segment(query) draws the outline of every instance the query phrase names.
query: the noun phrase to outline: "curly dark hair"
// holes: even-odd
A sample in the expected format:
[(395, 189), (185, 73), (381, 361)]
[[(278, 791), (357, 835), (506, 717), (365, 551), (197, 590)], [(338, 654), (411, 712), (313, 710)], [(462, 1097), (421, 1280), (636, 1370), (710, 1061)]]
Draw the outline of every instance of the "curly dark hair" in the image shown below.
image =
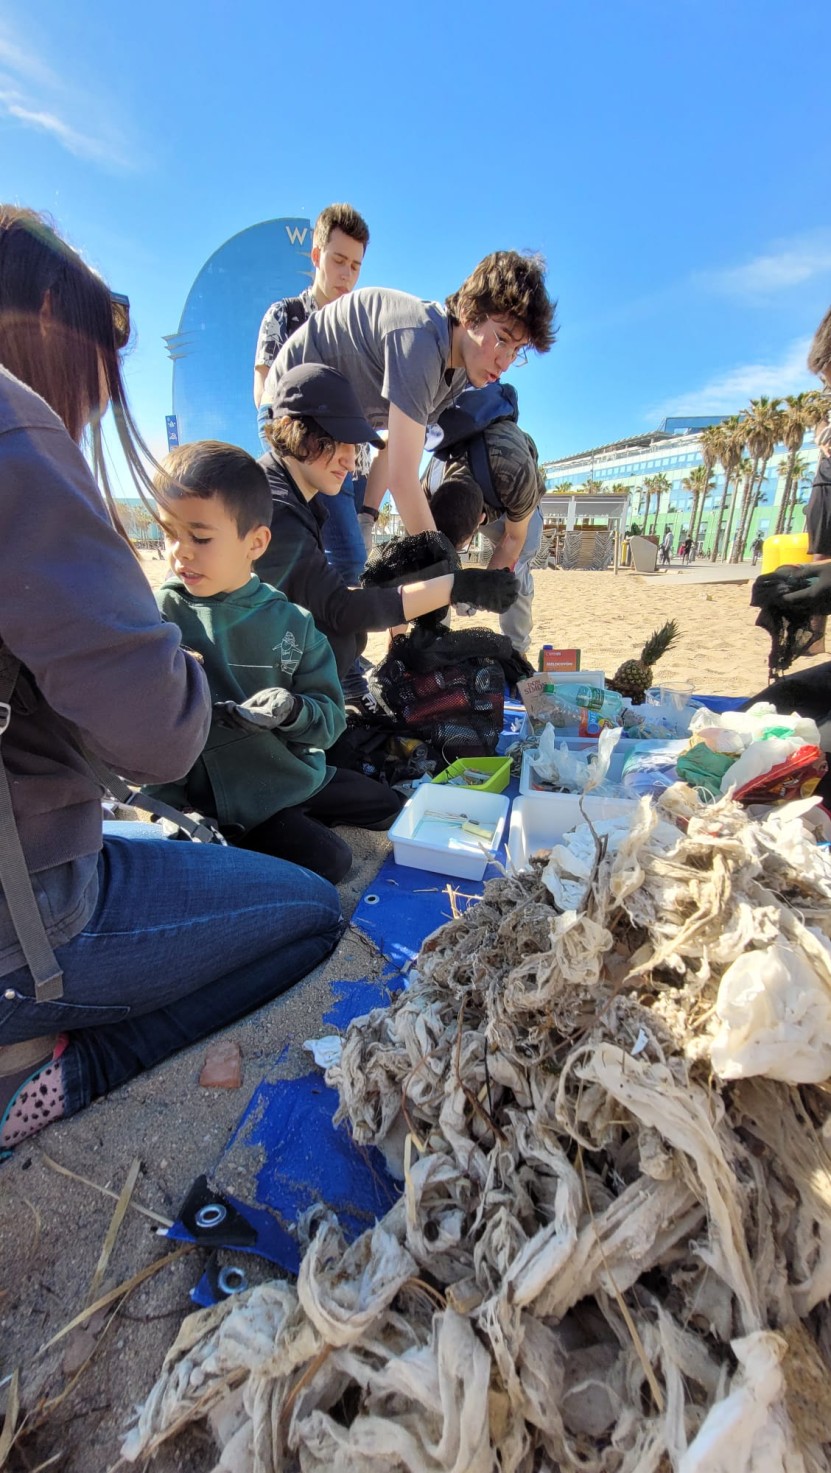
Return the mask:
[(336, 442), (311, 416), (284, 416), (266, 423), (263, 432), (277, 456), (289, 456), (300, 462), (314, 461), (323, 455), (330, 457), (335, 450)]
[(547, 352), (554, 343), (556, 335), (554, 316), (556, 305), (545, 289), (545, 261), (541, 256), (500, 250), (485, 257), (457, 291), (445, 300), (449, 315), (467, 326), (474, 326), (487, 316), (507, 316), (513, 318), (527, 335), (530, 345), (539, 352)]
[(831, 368), (831, 308), (822, 320), (814, 336), (809, 353), (807, 363), (809, 371), (818, 375)]

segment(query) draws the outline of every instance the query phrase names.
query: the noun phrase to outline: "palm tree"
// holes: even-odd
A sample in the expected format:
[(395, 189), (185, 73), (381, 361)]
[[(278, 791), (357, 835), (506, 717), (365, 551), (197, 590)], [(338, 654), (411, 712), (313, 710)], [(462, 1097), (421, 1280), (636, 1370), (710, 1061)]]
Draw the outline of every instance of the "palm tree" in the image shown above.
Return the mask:
[(660, 511), (660, 502), (662, 494), (671, 494), (671, 484), (666, 474), (660, 473), (648, 479), (645, 483), (656, 496), (655, 515), (652, 530), (653, 536), (656, 532)]
[(700, 438), (700, 452), (702, 464), (707, 473), (708, 483), (718, 457), (720, 425), (713, 425), (703, 428)]
[(800, 491), (811, 486), (812, 479), (806, 464), (797, 460), (797, 468), (794, 473), (793, 493), (785, 530), (787, 534), (791, 532), (793, 518), (796, 507), (803, 504), (800, 499)]
[[(735, 513), (739, 504), (743, 509), (750, 496), (750, 488), (753, 477), (753, 462), (745, 456), (739, 462), (736, 468), (736, 475), (727, 524), (725, 531), (724, 552), (725, 559), (729, 561), (736, 561), (733, 552), (738, 544), (738, 533), (731, 544), (731, 539)], [(741, 500), (738, 496), (741, 488)]]
[(575, 488), (575, 494), (592, 495), (601, 494), (605, 489), (602, 482), (589, 478), (586, 482)]
[[(710, 438), (715, 439), (716, 449), (716, 459), (721, 465), (724, 472), (724, 484), (717, 515), (711, 557), (711, 561), (717, 561), (725, 509), (727, 502), (730, 482), (735, 475), (743, 454), (744, 444), (743, 423), (739, 416), (730, 416), (719, 425), (708, 429), (714, 428), (717, 433)], [(729, 543), (725, 539), (725, 551)], [(732, 510), (729, 518), (732, 523)]]
[(701, 464), (692, 470), (682, 483), (684, 489), (690, 491), (693, 497), (691, 513), (689, 534), (695, 547), (705, 497), (713, 489), (714, 481), (710, 468), (705, 464)]
[(813, 427), (825, 413), (820, 395), (815, 390), (785, 397), (782, 414), (782, 427), (781, 438), (790, 455), (783, 471), (780, 464), (780, 474), (785, 476), (785, 485), (774, 530), (776, 534), (782, 532), (789, 514), (792, 514), (796, 493), (794, 484), (797, 479), (796, 465), (798, 453), (802, 446), (806, 430)]
[(753, 464), (752, 474), (744, 492), (735, 549), (731, 561), (741, 561), (754, 503), (754, 491), (761, 488), (768, 462), (777, 442), (781, 439), (783, 428), (783, 414), (779, 407), (780, 401), (761, 396), (750, 402), (749, 411), (744, 424), (747, 448)]
[(644, 533), (648, 532), (649, 515), (651, 500), (654, 490), (654, 477), (649, 477), (644, 479), (643, 485), (639, 488), (639, 492), (645, 493), (645, 508), (643, 517)]
[(554, 488), (552, 494), (569, 494), (573, 488), (573, 482), (567, 479), (558, 486)]
[(773, 535), (783, 532), (792, 518), (799, 486), (807, 471), (807, 463), (800, 455), (789, 451), (788, 457), (780, 460), (777, 466), (777, 479), (785, 483), (781, 498)]
[(608, 493), (614, 495), (628, 495), (631, 489), (626, 483), (620, 482), (616, 482), (611, 484), (608, 489)]

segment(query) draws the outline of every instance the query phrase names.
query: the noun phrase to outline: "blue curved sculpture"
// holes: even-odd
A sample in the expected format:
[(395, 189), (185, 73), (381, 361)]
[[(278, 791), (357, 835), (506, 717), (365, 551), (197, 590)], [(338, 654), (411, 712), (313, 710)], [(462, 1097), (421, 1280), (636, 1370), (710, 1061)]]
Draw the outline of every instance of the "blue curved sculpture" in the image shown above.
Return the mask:
[(307, 218), (285, 217), (258, 223), (229, 238), (202, 266), (188, 294), (177, 332), (164, 337), (173, 365), (173, 407), (180, 444), (207, 437), (241, 445), (253, 454), (260, 455), (252, 391), (255, 348), (261, 318), (270, 304), (280, 298), (297, 295), (308, 286), (313, 274), (310, 259), (313, 227)]

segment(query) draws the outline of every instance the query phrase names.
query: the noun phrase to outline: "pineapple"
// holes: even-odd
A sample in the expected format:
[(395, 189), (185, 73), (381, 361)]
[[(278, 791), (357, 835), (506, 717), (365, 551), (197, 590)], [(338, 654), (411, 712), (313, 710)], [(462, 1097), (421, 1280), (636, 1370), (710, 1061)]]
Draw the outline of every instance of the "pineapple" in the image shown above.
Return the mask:
[(607, 683), (608, 687), (622, 695), (630, 698), (633, 704), (638, 705), (644, 702), (646, 692), (653, 683), (653, 666), (677, 640), (678, 628), (675, 620), (669, 620), (647, 640), (638, 659), (627, 660), (621, 664)]

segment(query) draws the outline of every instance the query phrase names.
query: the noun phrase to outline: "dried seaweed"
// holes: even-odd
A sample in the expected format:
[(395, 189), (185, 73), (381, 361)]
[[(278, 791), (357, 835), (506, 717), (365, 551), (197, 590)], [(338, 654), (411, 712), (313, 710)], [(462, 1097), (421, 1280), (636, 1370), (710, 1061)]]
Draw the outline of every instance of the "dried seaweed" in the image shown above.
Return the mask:
[[(831, 1043), (831, 863), (788, 809), (757, 823), (727, 798), (706, 808), (679, 786), (654, 807), (644, 801), (629, 832), (594, 832), (526, 873), (489, 882), (482, 900), (425, 940), (406, 993), (350, 1026), (332, 1081), (356, 1141), (383, 1148), (405, 1183), (401, 1200), (380, 1225), (348, 1248), (333, 1217), (318, 1219), (296, 1286), (263, 1286), (187, 1323), (124, 1449), (130, 1459), (151, 1452), (185, 1420), (214, 1405), (222, 1469), (249, 1473), (398, 1470), (420, 1473), (554, 1473), (818, 1473), (831, 1470), (831, 1331), (825, 1302), (831, 1290), (831, 1112), (818, 1061)], [(736, 980), (770, 976), (780, 979), (761, 995), (749, 1038), (735, 1018)]]

